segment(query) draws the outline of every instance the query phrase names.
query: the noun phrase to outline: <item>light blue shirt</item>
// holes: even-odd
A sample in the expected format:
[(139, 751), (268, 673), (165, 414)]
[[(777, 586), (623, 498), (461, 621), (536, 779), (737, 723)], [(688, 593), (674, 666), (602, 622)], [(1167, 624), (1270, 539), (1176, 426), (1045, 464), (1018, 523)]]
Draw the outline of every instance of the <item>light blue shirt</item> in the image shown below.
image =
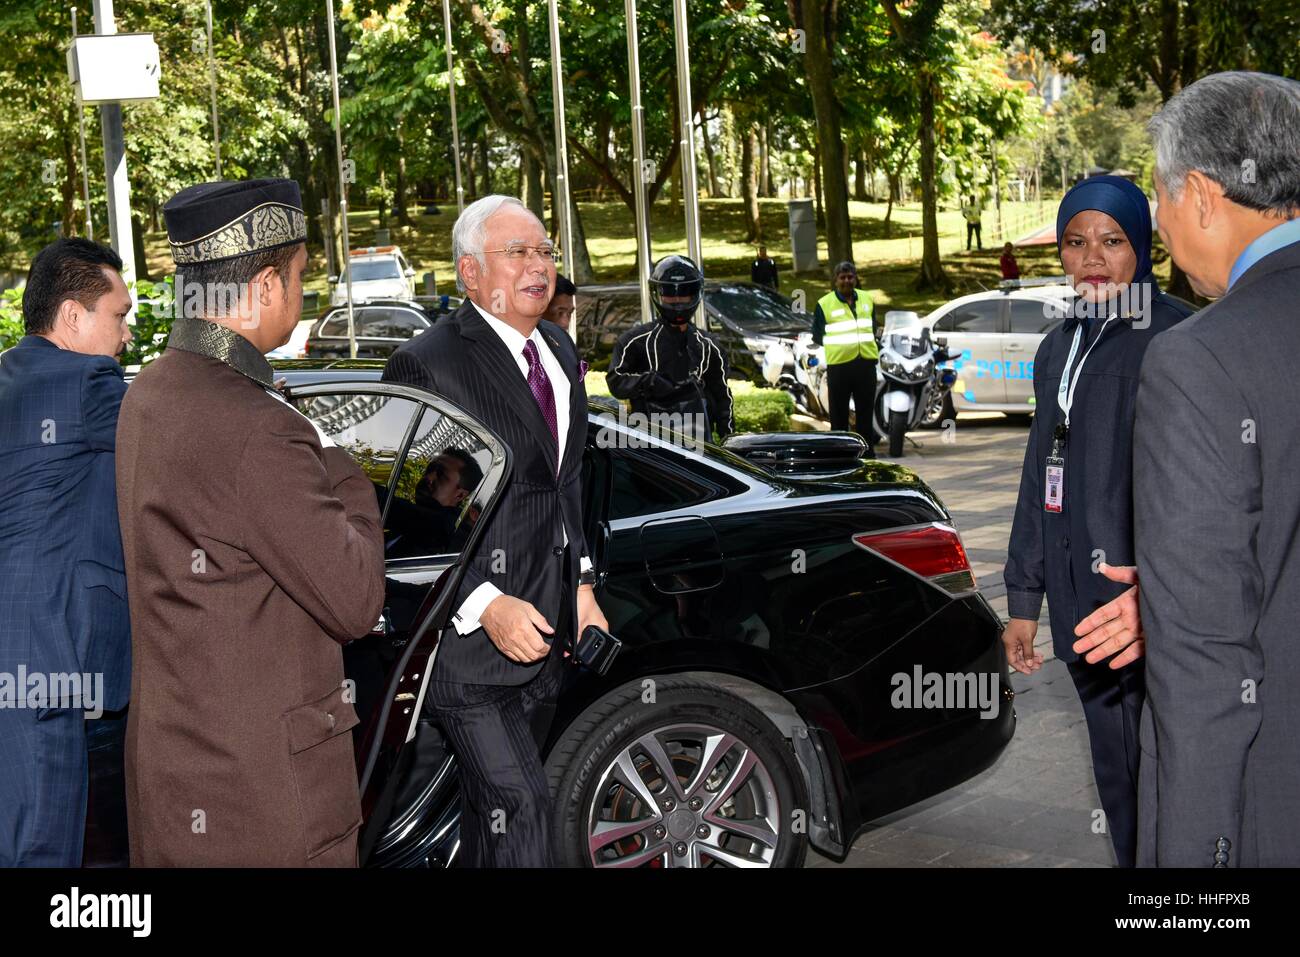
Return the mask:
[(1300, 218), (1295, 218), (1276, 226), (1259, 236), (1242, 251), (1236, 260), (1230, 272), (1228, 283), (1228, 291), (1246, 271), (1266, 256), (1294, 243), (1300, 242)]

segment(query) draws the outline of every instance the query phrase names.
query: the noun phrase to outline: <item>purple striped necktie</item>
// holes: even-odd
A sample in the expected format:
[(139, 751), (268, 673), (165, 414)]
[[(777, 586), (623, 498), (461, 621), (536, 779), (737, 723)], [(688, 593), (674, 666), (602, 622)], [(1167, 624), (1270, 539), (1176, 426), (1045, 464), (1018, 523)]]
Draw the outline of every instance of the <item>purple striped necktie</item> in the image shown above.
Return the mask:
[(542, 364), (537, 346), (533, 340), (527, 339), (523, 351), (529, 367), (527, 381), (533, 396), (538, 405), (543, 417), (558, 448), (558, 430), (555, 397), (549, 378)]

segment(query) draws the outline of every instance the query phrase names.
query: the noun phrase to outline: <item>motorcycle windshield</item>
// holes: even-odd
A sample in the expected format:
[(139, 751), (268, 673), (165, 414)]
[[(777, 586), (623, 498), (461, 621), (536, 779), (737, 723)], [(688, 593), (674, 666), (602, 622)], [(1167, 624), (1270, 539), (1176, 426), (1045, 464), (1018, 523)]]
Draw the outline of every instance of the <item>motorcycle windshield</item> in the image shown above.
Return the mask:
[(887, 316), (883, 337), (885, 347), (904, 358), (911, 359), (924, 355), (931, 350), (930, 331), (914, 313), (903, 316)]

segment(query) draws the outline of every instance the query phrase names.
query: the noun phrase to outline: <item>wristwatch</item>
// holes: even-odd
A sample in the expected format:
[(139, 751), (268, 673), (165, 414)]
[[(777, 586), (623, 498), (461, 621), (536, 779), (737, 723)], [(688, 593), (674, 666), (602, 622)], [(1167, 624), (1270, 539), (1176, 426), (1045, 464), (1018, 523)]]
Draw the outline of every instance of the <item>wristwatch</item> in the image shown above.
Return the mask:
[(594, 569), (588, 569), (588, 570), (580, 572), (578, 580), (580, 585), (589, 585), (594, 586), (597, 582), (598, 576)]

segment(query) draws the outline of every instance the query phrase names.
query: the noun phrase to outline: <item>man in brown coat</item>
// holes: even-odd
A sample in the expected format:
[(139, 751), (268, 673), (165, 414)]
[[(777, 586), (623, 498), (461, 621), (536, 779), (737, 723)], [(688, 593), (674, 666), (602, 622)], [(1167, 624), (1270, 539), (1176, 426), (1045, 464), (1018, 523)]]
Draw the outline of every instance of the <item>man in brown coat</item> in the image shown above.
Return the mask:
[[(117, 436), (117, 488), (132, 623), (134, 667), (126, 747), (126, 781), (131, 860), (135, 866), (355, 866), (361, 813), (351, 731), (358, 721), (344, 678), (341, 643), (366, 635), (380, 616), (384, 593), (382, 529), (373, 486), (349, 456), (277, 394), (264, 354), (287, 341), (301, 313), (306, 231), (297, 184), (288, 180), (205, 183), (180, 192), (163, 208), (177, 273), (177, 316), (164, 354), (138, 374), (122, 405)], [(202, 297), (202, 318), (191, 317)]]

